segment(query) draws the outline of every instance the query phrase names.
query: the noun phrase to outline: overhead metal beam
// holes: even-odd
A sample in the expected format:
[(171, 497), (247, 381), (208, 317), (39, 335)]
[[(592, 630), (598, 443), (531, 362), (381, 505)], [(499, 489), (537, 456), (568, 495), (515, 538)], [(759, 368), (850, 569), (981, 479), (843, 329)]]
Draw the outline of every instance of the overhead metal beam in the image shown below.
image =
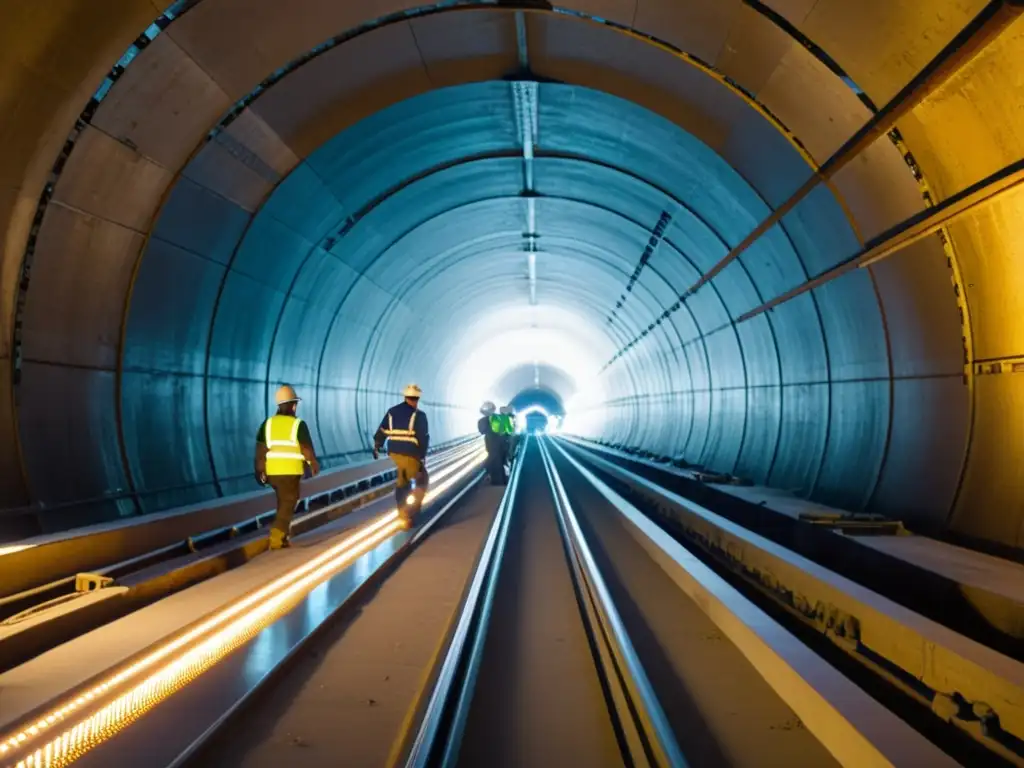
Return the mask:
[(897, 121), (911, 111), (993, 41), (1024, 12), (1024, 0), (993, 0), (945, 46), (911, 81), (830, 157), (820, 167), (818, 171), (727, 254), (681, 295), (684, 301), (715, 277), (788, 214), (821, 183), (825, 182), (893, 127)]
[[(511, 82), (515, 117), (522, 147), (523, 169), (523, 196), (526, 202), (525, 243), (525, 250), (528, 255), (529, 304), (533, 306), (537, 305), (536, 276), (536, 240), (538, 236), (536, 225), (536, 199), (534, 167), (535, 146), (538, 140), (539, 124), (539, 83), (524, 80)], [(520, 57), (526, 56), (525, 41), (525, 25), (523, 25), (520, 43)], [(523, 15), (517, 12), (517, 35), (520, 30), (519, 18)]]
[(872, 240), (858, 253), (829, 270), (740, 316), (736, 322), (742, 322), (772, 309), (794, 298), (817, 288), (855, 269), (867, 267), (938, 231), (952, 222), (984, 205), (991, 203), (1024, 184), (1024, 158), (1008, 166), (935, 206), (905, 220)]
[(1007, 373), (1024, 373), (1024, 355), (1019, 355), (1002, 358), (992, 358), (976, 360), (972, 361), (975, 375), (995, 375)]
[(528, 34), (524, 11), (517, 11), (515, 15), (518, 61), (521, 72), (526, 73), (530, 70), (528, 42)]
[(529, 284), (530, 300), (531, 305), (537, 305), (536, 288), (536, 254), (532, 252), (528, 256)]
[(539, 97), (539, 87), (537, 82), (529, 81), (515, 81), (511, 83), (516, 122), (521, 144), (524, 167), (524, 188), (527, 193), (532, 193), (534, 189), (534, 180), (533, 163), (539, 127), (538, 111)]

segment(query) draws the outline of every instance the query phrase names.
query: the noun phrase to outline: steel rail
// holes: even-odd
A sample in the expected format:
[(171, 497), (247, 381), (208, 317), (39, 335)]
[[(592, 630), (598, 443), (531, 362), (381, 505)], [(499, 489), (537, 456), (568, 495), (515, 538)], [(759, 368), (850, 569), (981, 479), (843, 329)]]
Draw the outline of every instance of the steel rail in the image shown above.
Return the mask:
[[(408, 768), (422, 768), (435, 765), (452, 765), (456, 762), (481, 661), (498, 579), (506, 547), (512, 511), (524, 463), (520, 459), (516, 463), (488, 534), (450, 643), (405, 763)], [(530, 442), (527, 438), (521, 457)]]
[[(929, 667), (920, 677), (922, 683), (937, 675), (960, 687), (967, 701), (974, 701), (970, 686), (979, 682), (978, 667), (941, 670), (957, 650), (942, 641), (953, 635), (942, 627), (925, 641), (935, 645), (915, 644), (912, 633), (931, 624), (928, 620), (888, 601), (689, 501), (569, 441), (556, 441), (555, 447), (616, 509), (627, 529), (683, 592), (693, 599), (826, 748), (845, 766), (952, 765), (959, 763), (839, 670), (723, 577), (718, 571), (747, 574), (749, 582), (770, 578), (795, 601), (853, 617), (855, 636), (842, 635), (847, 625), (820, 628), (842, 648), (871, 646), (882, 659), (894, 644), (903, 647), (908, 655), (920, 648), (920, 663)], [(714, 568), (696, 555), (707, 542), (713, 542), (724, 554), (713, 558)], [(644, 513), (619, 492), (617, 485), (651, 505), (655, 512)], [(872, 619), (889, 605), (893, 614), (883, 625)], [(674, 520), (685, 528), (685, 540), (668, 532)], [(983, 655), (994, 657), (994, 653), (979, 648)], [(901, 631), (898, 620), (907, 622)]]
[(631, 765), (685, 768), (687, 764), (672, 729), (627, 632), (589, 547), (545, 440), (539, 441), (541, 455), (556, 508), (558, 521), (576, 585), (581, 611), (589, 625), (588, 630), (599, 646), (598, 663), (612, 696), (611, 704), (621, 729)]

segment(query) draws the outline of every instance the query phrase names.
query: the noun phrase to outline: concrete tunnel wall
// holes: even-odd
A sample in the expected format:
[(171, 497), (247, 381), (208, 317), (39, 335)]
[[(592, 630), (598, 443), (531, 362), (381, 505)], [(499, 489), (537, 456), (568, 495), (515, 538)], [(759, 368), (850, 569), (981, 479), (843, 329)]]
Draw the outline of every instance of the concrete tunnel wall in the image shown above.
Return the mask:
[[(32, 508), (48, 529), (154, 510), (247, 488), (252, 436), (274, 384), (288, 378), (309, 393), (320, 450), (341, 461), (365, 445), (365, 431), (407, 378), (427, 388), (438, 440), (469, 429), (476, 409), (456, 375), (473, 329), (525, 323), (524, 260), (504, 258), (522, 247), (524, 206), (513, 88), (496, 80), (518, 72), (515, 20), (506, 10), (419, 8), (395, 0), (371, 4), (211, 0), (174, 5), (148, 43), (82, 114), (111, 64), (167, 4), (136, 1), (81, 9), (41, 3), (6, 11), (5, 123), (0, 203), (7, 229), (3, 254), (3, 398), (2, 505)], [(690, 299), (678, 297), (870, 117), (871, 107), (836, 73), (841, 69), (876, 106), (885, 103), (985, 4), (981, 2), (839, 2), (592, 1), (525, 16), (531, 70), (551, 83), (539, 87), (536, 202), (540, 243), (560, 258), (538, 261), (539, 311), (548, 328), (583, 334), (590, 352), (613, 362), (600, 376), (586, 432), (792, 489), (854, 509), (866, 507), (1016, 547), (1024, 515), (1018, 457), (1024, 403), (1014, 361), (1021, 353), (1018, 195), (1010, 195), (911, 247), (744, 323), (735, 317), (834, 265), (876, 234), (1020, 157), (1024, 139), (1015, 116), (1024, 28), (1019, 21), (900, 123), (901, 145), (884, 136)], [(672, 220), (646, 265), (640, 257), (662, 212)], [(492, 298), (512, 282), (507, 307)]]

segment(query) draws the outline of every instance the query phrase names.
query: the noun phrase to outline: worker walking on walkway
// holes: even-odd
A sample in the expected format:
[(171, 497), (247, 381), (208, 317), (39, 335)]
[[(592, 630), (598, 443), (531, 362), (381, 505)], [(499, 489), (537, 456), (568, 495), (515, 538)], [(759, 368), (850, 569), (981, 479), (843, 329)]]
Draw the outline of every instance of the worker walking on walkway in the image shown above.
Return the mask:
[[(429, 429), (427, 415), (417, 408), (423, 391), (415, 384), (411, 384), (403, 390), (404, 401), (387, 411), (374, 437), (373, 457), (377, 458), (386, 440), (388, 453), (397, 468), (396, 501), (400, 516), (408, 528), (423, 501), (429, 479), (425, 467), (425, 459), (429, 446)], [(412, 482), (415, 481), (415, 490), (410, 494)]]
[(514, 411), (510, 406), (503, 406), (500, 410), (500, 414), (501, 432), (504, 437), (505, 447), (505, 463), (509, 464), (514, 460), (516, 444)]
[(308, 464), (313, 477), (319, 474), (320, 466), (313, 447), (309, 428), (296, 414), (300, 400), (292, 386), (284, 385), (278, 389), (275, 397), (277, 412), (262, 423), (256, 437), (255, 470), (257, 481), (262, 485), (271, 485), (276, 493), (277, 511), (270, 530), (270, 549), (278, 549), (288, 546), (290, 526), (300, 495), (300, 483)]
[(478, 432), (484, 436), (486, 450), (488, 455), (486, 465), (492, 485), (504, 485), (508, 482), (505, 470), (504, 441), (501, 432), (501, 422), (500, 417), (496, 412), (496, 405), (489, 401), (483, 404), (481, 408), (482, 417), (478, 422)]

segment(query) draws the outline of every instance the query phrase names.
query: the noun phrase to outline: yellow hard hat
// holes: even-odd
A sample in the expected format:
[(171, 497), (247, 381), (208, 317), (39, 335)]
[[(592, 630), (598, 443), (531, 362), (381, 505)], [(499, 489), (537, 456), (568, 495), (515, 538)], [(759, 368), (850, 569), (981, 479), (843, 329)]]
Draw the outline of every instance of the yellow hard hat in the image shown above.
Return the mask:
[(283, 385), (276, 391), (275, 400), (277, 405), (281, 405), (293, 402), (298, 402), (301, 400), (292, 386), (288, 385)]
[(422, 391), (419, 386), (413, 383), (408, 385), (403, 391), (403, 396), (407, 398), (420, 398), (422, 395)]

